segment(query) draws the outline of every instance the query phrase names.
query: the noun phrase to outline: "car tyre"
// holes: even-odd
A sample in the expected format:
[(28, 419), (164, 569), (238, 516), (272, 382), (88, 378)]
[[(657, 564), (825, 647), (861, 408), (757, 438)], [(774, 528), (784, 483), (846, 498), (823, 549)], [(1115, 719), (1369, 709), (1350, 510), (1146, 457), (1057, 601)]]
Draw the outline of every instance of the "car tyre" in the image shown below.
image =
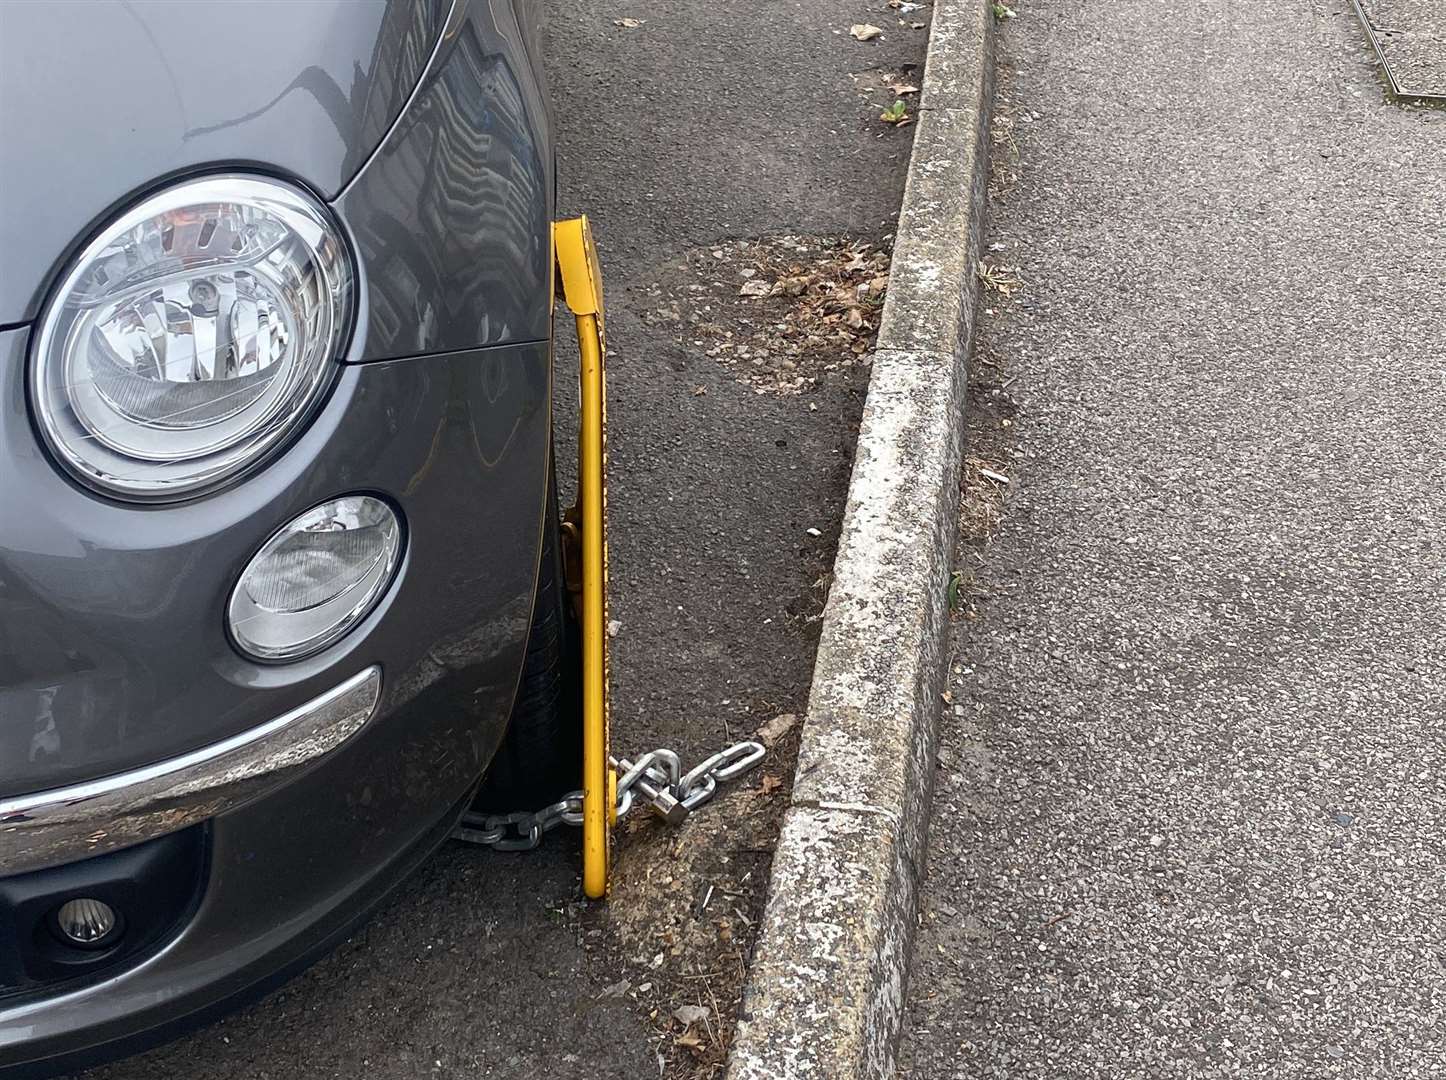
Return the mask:
[(565, 582), (556, 477), (550, 467), (536, 594), (524, 663), (506, 735), (486, 773), (473, 804), (475, 809), (491, 813), (537, 810), (580, 787), (582, 768), (581, 632)]

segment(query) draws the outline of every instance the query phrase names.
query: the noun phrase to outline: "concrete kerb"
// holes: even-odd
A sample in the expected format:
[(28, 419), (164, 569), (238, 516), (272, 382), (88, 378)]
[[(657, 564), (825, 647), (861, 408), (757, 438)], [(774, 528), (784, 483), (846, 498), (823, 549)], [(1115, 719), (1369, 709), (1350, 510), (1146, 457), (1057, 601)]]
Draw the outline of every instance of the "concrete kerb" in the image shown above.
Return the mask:
[(988, 0), (936, 0), (915, 143), (896, 237), (890, 281), (803, 731), (795, 788), (773, 861), (769, 894), (726, 1076), (731, 1080), (849, 1080), (893, 1074), (926, 838), (949, 619), (946, 590), (956, 529), (969, 355), (977, 294), (976, 267), (986, 203), (989, 114), (993, 89), (993, 17)]

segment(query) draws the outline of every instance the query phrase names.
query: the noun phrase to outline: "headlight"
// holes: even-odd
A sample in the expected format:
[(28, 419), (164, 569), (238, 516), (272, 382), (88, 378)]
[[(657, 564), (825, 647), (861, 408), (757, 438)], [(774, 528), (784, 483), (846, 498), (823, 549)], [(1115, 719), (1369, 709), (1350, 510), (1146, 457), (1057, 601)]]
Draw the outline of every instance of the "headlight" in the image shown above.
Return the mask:
[(233, 639), (244, 652), (263, 660), (292, 660), (314, 653), (336, 641), (375, 606), (392, 577), (401, 551), (401, 527), (396, 515), (386, 503), (372, 496), (351, 495), (329, 501), (292, 520), (267, 541), (243, 571), (228, 605), (228, 624)]
[(324, 389), (349, 330), (353, 287), (348, 251), (324, 207), (296, 188), (267, 178), (227, 175), (185, 182), (149, 198), (117, 219), (84, 249), (42, 313), (31, 372), (33, 402), (41, 430), (55, 454), (84, 481), (102, 490), (130, 498), (172, 498), (193, 494), (252, 464), (296, 428)]

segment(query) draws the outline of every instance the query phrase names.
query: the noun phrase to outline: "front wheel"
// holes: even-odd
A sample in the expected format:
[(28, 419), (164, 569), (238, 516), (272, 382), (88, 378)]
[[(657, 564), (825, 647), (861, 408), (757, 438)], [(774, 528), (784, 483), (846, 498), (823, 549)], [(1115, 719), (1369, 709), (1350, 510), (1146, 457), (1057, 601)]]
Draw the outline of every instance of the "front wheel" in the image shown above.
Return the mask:
[(567, 590), (563, 565), (556, 478), (550, 469), (535, 602), (523, 668), (504, 739), (485, 774), (473, 808), (490, 814), (536, 810), (581, 787), (582, 755), (581, 633)]

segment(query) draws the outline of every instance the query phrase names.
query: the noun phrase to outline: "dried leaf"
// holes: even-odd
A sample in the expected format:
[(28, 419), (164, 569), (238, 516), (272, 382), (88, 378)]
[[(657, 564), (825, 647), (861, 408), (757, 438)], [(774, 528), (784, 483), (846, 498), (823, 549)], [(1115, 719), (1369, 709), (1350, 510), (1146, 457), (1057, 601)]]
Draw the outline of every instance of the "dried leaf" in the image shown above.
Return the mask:
[(882, 36), (883, 30), (875, 25), (865, 23), (851, 25), (849, 32), (851, 36), (860, 41), (869, 41)]
[(686, 1027), (707, 1019), (711, 1014), (708, 1008), (696, 1005), (683, 1005), (674, 1010), (673, 1017)]
[(798, 725), (798, 715), (793, 713), (783, 713), (775, 717), (766, 723), (755, 733), (755, 737), (766, 746), (771, 746)]
[(674, 1039), (675, 1045), (695, 1050), (702, 1049), (705, 1044), (704, 1037), (690, 1027), (686, 1032)]

